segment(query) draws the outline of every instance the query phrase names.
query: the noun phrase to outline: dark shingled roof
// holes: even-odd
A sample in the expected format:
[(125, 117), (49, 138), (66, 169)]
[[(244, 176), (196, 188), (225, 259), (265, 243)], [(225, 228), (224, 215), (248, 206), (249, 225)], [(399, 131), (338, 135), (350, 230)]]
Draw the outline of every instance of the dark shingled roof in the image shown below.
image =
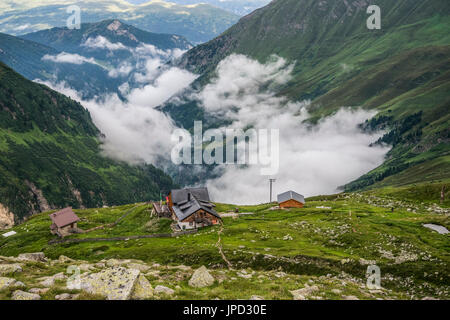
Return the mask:
[(77, 215), (73, 212), (72, 208), (68, 207), (68, 208), (63, 209), (54, 213), (50, 214), (50, 217), (52, 221), (56, 227), (61, 228), (76, 222), (80, 220)]
[(297, 193), (293, 191), (289, 191), (278, 195), (277, 199), (279, 204), (290, 200), (295, 200), (299, 202), (304, 204), (306, 203), (303, 195)]
[(184, 189), (172, 190), (171, 195), (173, 204), (172, 208), (178, 219), (182, 221), (201, 209), (219, 218), (221, 218), (219, 214), (213, 209), (216, 206), (210, 202), (209, 192), (207, 188), (190, 188)]

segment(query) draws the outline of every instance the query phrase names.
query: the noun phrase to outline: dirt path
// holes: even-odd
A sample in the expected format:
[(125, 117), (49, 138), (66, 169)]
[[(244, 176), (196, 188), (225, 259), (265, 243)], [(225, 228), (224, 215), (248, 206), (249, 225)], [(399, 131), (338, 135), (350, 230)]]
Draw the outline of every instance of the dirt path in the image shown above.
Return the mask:
[(221, 240), (221, 235), (223, 231), (223, 224), (221, 224), (221, 227), (219, 231), (218, 232), (218, 241), (216, 244), (217, 249), (218, 247), (219, 252), (221, 255), (223, 259), (227, 264), (229, 269), (232, 270), (233, 270), (233, 267), (231, 263), (226, 257), (223, 251)]

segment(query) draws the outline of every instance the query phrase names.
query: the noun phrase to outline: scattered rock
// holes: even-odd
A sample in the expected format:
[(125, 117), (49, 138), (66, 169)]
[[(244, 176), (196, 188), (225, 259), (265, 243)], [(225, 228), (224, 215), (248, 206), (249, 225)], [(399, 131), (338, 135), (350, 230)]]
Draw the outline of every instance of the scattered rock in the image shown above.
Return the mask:
[(240, 278), (248, 279), (252, 278), (253, 274), (249, 274), (246, 270), (242, 270), (238, 272), (237, 271), (237, 276), (242, 277)]
[(134, 269), (138, 270), (142, 272), (146, 272), (151, 268), (148, 266), (143, 264), (135, 263), (129, 263), (127, 268)]
[(207, 287), (213, 285), (215, 280), (214, 279), (205, 266), (202, 266), (194, 272), (194, 273), (189, 281), (189, 285), (192, 287), (199, 288)]
[(94, 269), (95, 267), (95, 266), (88, 264), (83, 264), (85, 263), (78, 265), (78, 268), (82, 271), (89, 271)]
[(47, 260), (44, 253), (42, 252), (36, 252), (34, 253), (25, 253), (19, 254), (18, 259), (18, 260), (25, 261), (31, 261), (46, 262)]
[(50, 289), (51, 288), (31, 288), (31, 289), (27, 291), (34, 294), (36, 294), (43, 295), (47, 293)]
[(63, 273), (62, 272), (51, 276), (44, 277), (37, 279), (40, 280), (39, 284), (45, 287), (50, 287), (54, 286), (56, 280), (57, 281), (65, 280), (68, 277)]
[(42, 286), (47, 287), (51, 287), (53, 286), (55, 281), (53, 277), (45, 277), (45, 279), (41, 278), (42, 280), (38, 283)]
[(358, 300), (360, 299), (355, 296), (351, 295), (349, 296), (343, 296), (342, 298), (345, 300)]
[(59, 262), (62, 263), (67, 263), (74, 262), (75, 260), (63, 255), (60, 255), (58, 259)]
[(142, 275), (140, 275), (135, 285), (134, 290), (132, 294), (131, 299), (136, 300), (144, 300), (152, 298), (154, 294), (154, 291), (149, 281)]
[(79, 296), (79, 294), (75, 294), (63, 293), (64, 294), (56, 295), (55, 298), (57, 300), (74, 300), (78, 298)]
[(292, 236), (288, 234), (289, 235), (285, 235), (283, 238), (283, 240), (288, 241), (292, 241), (293, 239), (293, 237)]
[(335, 294), (341, 294), (342, 292), (342, 290), (338, 289), (332, 289), (331, 292)]
[(13, 292), (12, 296), (12, 300), (39, 300), (41, 299), (40, 295), (19, 290), (17, 290)]
[(306, 300), (306, 297), (312, 293), (320, 290), (319, 289), (317, 286), (310, 286), (306, 285), (306, 287), (297, 290), (291, 291), (289, 292), (293, 295), (293, 299), (296, 300)]
[(175, 291), (174, 290), (167, 287), (161, 285), (157, 285), (154, 290), (154, 291), (156, 294), (160, 294), (173, 295)]
[(254, 295), (250, 297), (250, 300), (265, 300), (263, 297), (255, 295)]

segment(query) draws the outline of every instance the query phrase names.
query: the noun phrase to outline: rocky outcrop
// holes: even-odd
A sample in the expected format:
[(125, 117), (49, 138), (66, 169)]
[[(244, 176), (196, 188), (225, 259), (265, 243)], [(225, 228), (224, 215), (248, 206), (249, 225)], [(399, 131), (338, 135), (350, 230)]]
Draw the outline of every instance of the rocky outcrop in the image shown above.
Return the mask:
[(202, 266), (194, 272), (194, 273), (189, 281), (189, 285), (192, 287), (199, 288), (207, 287), (213, 285), (215, 280), (214, 279), (205, 266)]
[(40, 209), (36, 212), (43, 212), (51, 210), (52, 208), (49, 204), (47, 200), (44, 196), (42, 190), (38, 189), (35, 184), (27, 180), (25, 180), (26, 185), (29, 187), (32, 193), (36, 198), (38, 202), (39, 208)]
[(4, 205), (0, 203), (0, 230), (11, 228), (13, 225), (14, 227), (14, 217), (13, 213), (8, 210)]
[(140, 274), (140, 270), (129, 269), (122, 267), (114, 267), (102, 271), (98, 273), (90, 274), (81, 277), (81, 290), (85, 291), (91, 294), (103, 296), (110, 300), (129, 300), (131, 297)]

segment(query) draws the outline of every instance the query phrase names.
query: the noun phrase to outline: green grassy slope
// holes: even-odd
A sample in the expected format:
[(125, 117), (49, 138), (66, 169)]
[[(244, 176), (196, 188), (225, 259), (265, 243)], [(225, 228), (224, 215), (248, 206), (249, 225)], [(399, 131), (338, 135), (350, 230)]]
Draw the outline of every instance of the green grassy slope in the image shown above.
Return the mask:
[[(378, 143), (388, 143), (394, 147), (387, 157), (386, 163), (373, 172), (346, 186), (347, 190), (367, 188), (410, 167), (447, 156), (450, 151), (450, 102), (449, 98), (450, 52), (450, 3), (437, 0), (416, 1), (412, 0), (391, 1), (380, 0), (369, 3), (380, 6), (382, 13), (382, 30), (370, 30), (366, 29), (367, 7), (358, 1), (348, 1), (278, 0), (243, 18), (235, 25), (214, 40), (190, 50), (182, 59), (181, 65), (202, 75), (196, 84), (199, 88), (211, 78), (218, 63), (225, 57), (233, 53), (245, 54), (264, 63), (274, 53), (294, 63), (293, 79), (278, 93), (294, 100), (311, 99), (312, 103), (310, 110), (312, 122), (331, 114), (342, 107), (360, 107), (377, 110), (379, 114), (365, 129), (385, 129), (389, 133)], [(200, 119), (204, 117), (202, 108), (191, 102), (183, 108), (166, 105), (166, 111), (183, 126), (191, 127), (193, 116)]]
[(29, 214), (55, 207), (73, 206), (98, 207), (108, 204), (120, 204), (151, 199), (158, 199), (160, 190), (167, 191), (172, 187), (172, 180), (161, 171), (151, 166), (134, 167), (102, 157), (98, 130), (92, 122), (89, 113), (78, 103), (48, 88), (25, 79), (1, 63), (0, 65), (0, 202), (20, 220)]
[[(272, 288), (266, 287), (266, 282), (255, 276), (242, 284), (242, 293), (236, 290), (240, 284), (224, 282), (202, 292), (189, 290), (184, 282), (174, 282), (171, 286), (180, 285), (187, 291), (178, 293), (184, 298), (213, 298), (223, 294), (229, 298), (247, 298), (250, 291), (264, 293), (256, 287), (261, 284), (271, 299), (288, 299), (292, 296), (284, 288), (292, 288), (299, 284), (299, 277), (321, 277), (331, 285), (333, 276), (342, 279), (352, 278), (364, 281), (368, 260), (381, 267), (383, 287), (402, 294), (404, 298), (430, 296), (444, 299), (449, 297), (448, 287), (450, 279), (447, 273), (450, 261), (448, 235), (441, 235), (421, 226), (427, 223), (434, 223), (450, 228), (448, 215), (439, 212), (436, 206), (436, 194), (419, 191), (421, 199), (404, 200), (404, 189), (391, 189), (390, 192), (374, 192), (345, 194), (308, 199), (305, 208), (285, 211), (269, 210), (270, 205), (248, 206), (239, 207), (241, 212), (252, 212), (254, 215), (242, 215), (236, 219), (225, 217), (222, 241), (224, 252), (236, 270), (247, 268), (261, 272), (286, 272), (288, 276), (271, 282)], [(151, 264), (156, 262), (165, 265), (186, 265), (196, 267), (203, 264), (219, 273), (226, 265), (216, 247), (218, 227), (202, 229), (198, 234), (169, 238), (160, 238), (119, 241), (51, 245), (47, 242), (55, 238), (49, 231), (50, 222), (48, 213), (35, 216), (23, 224), (12, 229), (19, 234), (6, 239), (0, 239), (0, 255), (10, 256), (25, 252), (43, 251), (49, 258), (56, 259), (61, 255), (94, 262), (104, 259), (139, 259)], [(116, 226), (85, 234), (73, 235), (68, 238), (90, 238), (141, 235), (167, 232), (169, 221), (150, 219), (150, 207), (144, 203), (120, 207), (84, 210), (76, 210), (81, 219), (80, 226), (84, 230), (116, 221), (123, 213), (132, 212)], [(217, 204), (217, 211), (222, 212), (234, 211), (235, 205)]]

